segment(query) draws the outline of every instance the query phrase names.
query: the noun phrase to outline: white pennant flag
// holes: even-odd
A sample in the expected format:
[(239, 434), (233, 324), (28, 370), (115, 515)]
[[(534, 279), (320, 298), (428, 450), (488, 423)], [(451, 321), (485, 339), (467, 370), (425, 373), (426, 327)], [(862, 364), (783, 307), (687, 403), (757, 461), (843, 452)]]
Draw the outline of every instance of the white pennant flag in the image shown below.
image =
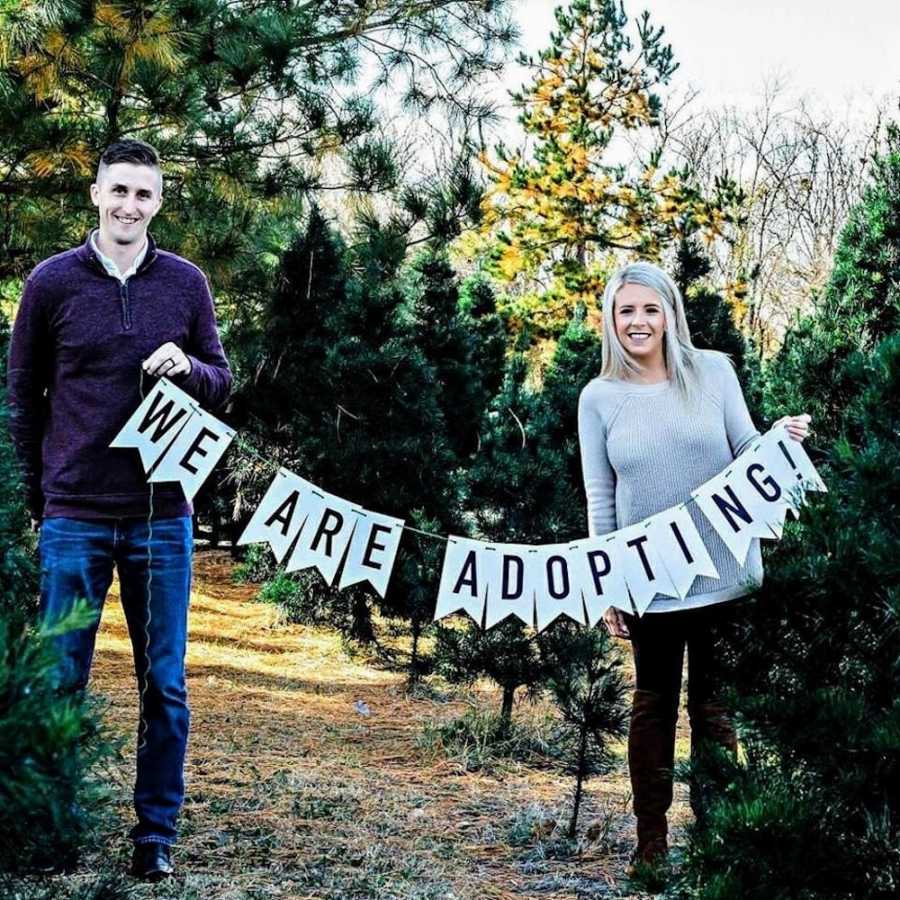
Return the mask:
[(149, 471), (195, 414), (196, 406), (191, 397), (166, 379), (161, 379), (144, 399), (111, 443), (109, 447), (138, 449), (145, 472)]
[(363, 581), (368, 581), (381, 597), (385, 595), (396, 557), (405, 521), (362, 509), (357, 509), (355, 515), (357, 520), (341, 575), (339, 590)]
[(783, 492), (782, 499), (787, 511), (791, 512), (795, 518), (799, 518), (799, 510), (805, 503), (806, 489), (803, 482), (803, 476), (797, 470), (793, 469), (776, 443), (776, 435), (770, 431), (764, 435), (748, 452), (764, 466), (766, 470), (775, 480)]
[(227, 449), (236, 432), (205, 411), (194, 406), (195, 412), (167, 450), (149, 477), (150, 482), (179, 482), (186, 497), (190, 502)]
[(331, 586), (358, 521), (355, 513), (361, 507), (314, 487), (301, 496), (300, 513), (304, 519), (297, 539), (285, 567), (286, 572), (296, 571), (312, 567), (317, 569), (327, 583)]
[(239, 545), (261, 542), (268, 542), (277, 561), (281, 562), (299, 532), (305, 516), (301, 513), (302, 503), (301, 498), (313, 490), (315, 486), (284, 468), (280, 468), (238, 541)]
[(671, 579), (677, 594), (682, 600), (686, 597), (696, 577), (701, 576), (716, 578), (720, 577), (687, 507), (683, 504), (664, 511), (652, 517), (649, 527), (653, 537), (656, 549)]
[(642, 616), (657, 594), (667, 597), (678, 597), (678, 592), (661, 558), (656, 546), (659, 537), (648, 530), (653, 518), (622, 529), (616, 533), (620, 557), (626, 581), (638, 615)]
[(607, 609), (612, 606), (632, 615), (633, 610), (619, 554), (617, 540), (614, 534), (580, 540), (569, 545), (571, 564), (571, 576), (581, 591), (587, 612), (589, 626), (593, 627), (600, 620)]
[[(434, 618), (438, 620), (455, 612), (465, 611), (480, 627), (483, 619), (487, 587), (487, 574), (485, 570), (490, 561), (483, 558), (486, 545), (482, 542), (451, 535), (448, 539), (442, 570)], [(497, 559), (496, 552), (492, 558)]]
[(585, 614), (581, 594), (580, 583), (572, 578), (569, 557), (569, 543), (538, 546), (528, 557), (526, 565), (529, 573), (529, 579), (534, 586), (537, 630), (540, 632), (561, 615), (565, 615), (580, 624), (585, 625)]
[(802, 485), (807, 490), (822, 492), (827, 492), (827, 487), (804, 449), (802, 443), (791, 438), (785, 426), (782, 425), (772, 429), (764, 438), (764, 442), (772, 441), (784, 458), (793, 472), (799, 474)]
[(733, 466), (704, 484), (691, 494), (699, 507), (740, 565), (744, 565), (746, 557), (753, 540), (759, 533), (761, 523), (738, 493), (735, 486), (737, 481)]
[(767, 469), (759, 454), (751, 449), (736, 459), (732, 466), (733, 473), (731, 483), (737, 495), (753, 518), (752, 530), (755, 536), (766, 539), (778, 539), (782, 534), (784, 520), (787, 510), (793, 506), (793, 502), (779, 482)]
[(511, 615), (515, 616), (528, 626), (534, 625), (534, 585), (529, 582), (527, 558), (534, 551), (534, 547), (521, 544), (496, 544), (496, 550), (498, 554), (499, 572), (495, 590), (488, 589), (485, 620), (485, 629), (490, 628)]

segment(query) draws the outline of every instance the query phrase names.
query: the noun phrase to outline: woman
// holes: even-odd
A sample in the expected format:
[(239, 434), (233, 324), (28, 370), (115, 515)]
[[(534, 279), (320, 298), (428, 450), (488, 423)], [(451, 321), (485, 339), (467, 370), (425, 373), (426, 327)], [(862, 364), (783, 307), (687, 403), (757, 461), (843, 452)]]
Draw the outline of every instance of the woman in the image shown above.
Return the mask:
[[(752, 423), (733, 366), (721, 352), (699, 350), (692, 345), (680, 292), (670, 277), (655, 265), (640, 261), (618, 270), (609, 281), (603, 299), (602, 373), (584, 388), (579, 402), (579, 437), (591, 535), (601, 535), (626, 527), (688, 499), (690, 492), (720, 472), (760, 435)], [(736, 607), (733, 601), (751, 592), (763, 579), (758, 539), (741, 567), (694, 503), (687, 505), (721, 578), (697, 577), (685, 599), (657, 596), (640, 619), (610, 607), (603, 618), (612, 635), (631, 640), (636, 672), (628, 750), (637, 832), (636, 863), (659, 861), (667, 852), (667, 812), (671, 804), (675, 735), (685, 645), (689, 656), (688, 695), (692, 758), (706, 742), (737, 752), (736, 734), (720, 701), (713, 648), (717, 629)], [(808, 432), (809, 415), (780, 419), (794, 439), (802, 441)], [(704, 806), (699, 785), (691, 785), (691, 803), (696, 815), (702, 815)]]

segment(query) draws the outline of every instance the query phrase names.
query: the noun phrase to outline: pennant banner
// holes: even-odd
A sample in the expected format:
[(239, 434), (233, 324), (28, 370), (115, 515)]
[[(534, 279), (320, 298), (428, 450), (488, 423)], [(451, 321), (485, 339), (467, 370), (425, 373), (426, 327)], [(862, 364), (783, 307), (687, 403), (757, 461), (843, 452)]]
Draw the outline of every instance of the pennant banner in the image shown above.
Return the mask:
[(313, 491), (315, 486), (286, 469), (281, 468), (270, 486), (238, 541), (239, 545), (263, 542), (268, 542), (277, 561), (281, 563), (299, 532), (304, 520), (299, 512), (301, 497)]
[[(434, 616), (435, 621), (457, 611), (466, 612), (480, 627), (483, 618), (487, 585), (486, 577), (490, 562), (484, 558), (488, 545), (481, 542), (460, 537), (450, 536), (447, 543)], [(494, 549), (491, 559), (499, 559)]]
[(510, 616), (514, 616), (527, 626), (534, 626), (534, 613), (535, 587), (530, 577), (531, 570), (528, 560), (530, 554), (534, 554), (536, 550), (535, 546), (516, 544), (495, 545), (499, 558), (499, 569), (491, 573), (496, 575), (496, 582), (488, 587), (488, 600), (485, 621), (485, 629), (489, 628)]
[(757, 524), (737, 494), (734, 486), (731, 482), (732, 470), (729, 469), (707, 482), (691, 495), (694, 500), (740, 565), (744, 564), (756, 530), (753, 526)]
[[(512, 616), (540, 631), (561, 616), (594, 627), (610, 607), (641, 616), (657, 596), (687, 598), (696, 577), (720, 578), (698, 528), (701, 513), (742, 566), (754, 539), (780, 539), (787, 511), (798, 517), (807, 491), (828, 491), (801, 443), (792, 439), (783, 425), (769, 431), (721, 473), (694, 490), (689, 501), (607, 535), (552, 545), (495, 544), (454, 536), (447, 539), (434, 619), (462, 611), (487, 629)], [(405, 521), (365, 509), (323, 490), (283, 467), (276, 475), (237, 543), (266, 543), (288, 572), (315, 567), (330, 586), (340, 571), (339, 590), (366, 581), (384, 598), (397, 555)], [(200, 408), (187, 394), (163, 378), (143, 400), (110, 446), (137, 449), (150, 482), (179, 481), (187, 498), (191, 500), (233, 440), (234, 431)]]
[(535, 601), (537, 629), (541, 631), (563, 614), (578, 623), (583, 625), (586, 621), (580, 586), (571, 576), (571, 565), (569, 557), (569, 544), (541, 545), (528, 558), (528, 564), (535, 589)]
[(235, 432), (207, 412), (195, 406), (193, 414), (154, 467), (149, 478), (150, 483), (179, 481), (186, 498), (191, 501), (233, 439)]
[(719, 574), (708, 552), (701, 536), (686, 506), (682, 505), (667, 510), (653, 517), (648, 529), (663, 565), (668, 573), (677, 596), (685, 598), (697, 576), (719, 578)]
[(677, 590), (663, 562), (658, 548), (659, 540), (658, 533), (651, 531), (650, 526), (655, 519), (650, 519), (616, 532), (621, 560), (626, 581), (638, 615), (642, 615), (657, 594), (668, 596), (677, 596)]
[(285, 566), (285, 572), (297, 571), (312, 567), (316, 567), (327, 583), (331, 585), (343, 558), (355, 528), (357, 519), (355, 512), (361, 508), (338, 497), (314, 489), (301, 496), (300, 514), (304, 516), (298, 538)]
[(191, 397), (163, 378), (144, 399), (137, 409), (109, 446), (116, 448), (138, 448), (144, 471), (148, 473), (194, 415), (197, 408)]
[(587, 613), (587, 624), (592, 627), (601, 619), (605, 611), (612, 606), (630, 614), (634, 613), (619, 552), (617, 537), (613, 535), (586, 539), (569, 545), (569, 553), (572, 561), (571, 574), (582, 595)]
[(339, 587), (341, 589), (367, 580), (381, 597), (385, 596), (404, 526), (404, 521), (355, 507), (353, 512), (357, 519), (342, 572)]

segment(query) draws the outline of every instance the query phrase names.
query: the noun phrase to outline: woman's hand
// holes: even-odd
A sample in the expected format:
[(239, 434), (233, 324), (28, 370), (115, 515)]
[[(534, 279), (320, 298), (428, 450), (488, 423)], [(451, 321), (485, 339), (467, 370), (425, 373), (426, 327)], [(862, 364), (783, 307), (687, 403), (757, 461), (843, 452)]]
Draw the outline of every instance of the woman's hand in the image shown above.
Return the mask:
[(811, 420), (811, 416), (805, 413), (798, 416), (785, 416), (778, 420), (773, 424), (773, 428), (784, 425), (790, 436), (795, 440), (801, 442), (807, 437), (810, 432), (809, 424)]
[(603, 619), (609, 632), (612, 636), (627, 639), (631, 637), (625, 621), (622, 611), (615, 607), (609, 607), (603, 615)]

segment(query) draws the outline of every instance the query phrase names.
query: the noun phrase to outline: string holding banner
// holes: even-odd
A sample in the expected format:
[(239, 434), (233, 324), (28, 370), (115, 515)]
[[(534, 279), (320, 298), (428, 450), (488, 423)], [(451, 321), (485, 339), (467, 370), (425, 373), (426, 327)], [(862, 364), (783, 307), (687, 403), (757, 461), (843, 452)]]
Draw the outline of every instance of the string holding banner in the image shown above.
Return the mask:
[[(279, 469), (240, 537), (237, 544), (266, 543), (287, 572), (315, 567), (328, 584), (342, 589), (366, 581), (384, 598), (404, 529), (447, 542), (434, 616), (435, 620), (465, 611), (481, 627), (490, 628), (511, 616), (540, 631), (561, 616), (593, 627), (610, 607), (642, 616), (656, 597), (686, 599), (697, 577), (720, 578), (698, 526), (701, 513), (741, 566), (755, 539), (779, 539), (787, 511), (798, 516), (807, 492), (828, 490), (804, 448), (781, 425), (764, 435), (726, 469), (696, 489), (688, 501), (609, 534), (561, 544), (534, 545), (490, 543), (462, 537), (438, 535), (408, 526), (403, 520), (369, 510), (327, 492), (285, 468)], [(236, 432), (197, 405), (186, 393), (164, 378), (147, 394), (110, 446), (137, 449), (149, 482), (179, 481), (188, 500), (194, 496), (232, 442)]]

